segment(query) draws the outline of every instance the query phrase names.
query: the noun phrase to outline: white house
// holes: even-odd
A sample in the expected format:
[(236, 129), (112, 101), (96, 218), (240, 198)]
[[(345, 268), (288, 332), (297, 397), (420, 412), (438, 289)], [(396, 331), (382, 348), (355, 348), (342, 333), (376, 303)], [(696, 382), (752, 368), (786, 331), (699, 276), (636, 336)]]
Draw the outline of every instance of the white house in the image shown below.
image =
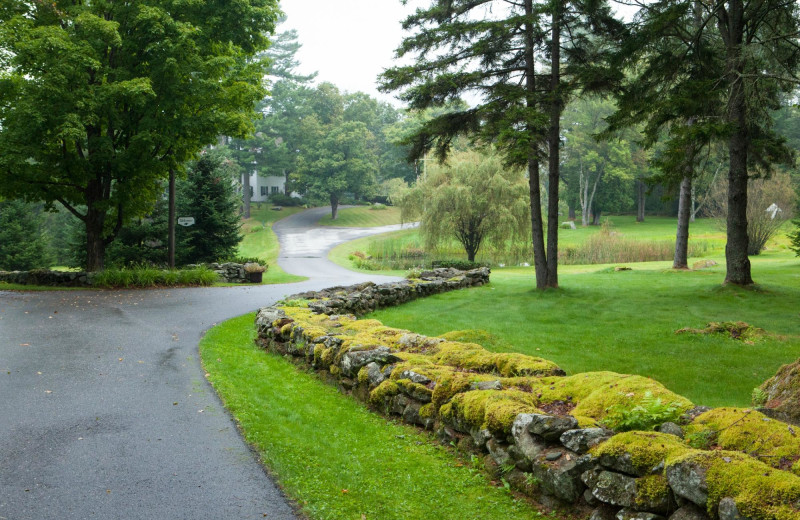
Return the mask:
[(277, 194), (285, 194), (285, 188), (286, 180), (284, 176), (260, 176), (255, 170), (250, 173), (250, 184), (252, 191), (251, 202), (262, 202), (266, 201), (270, 195)]

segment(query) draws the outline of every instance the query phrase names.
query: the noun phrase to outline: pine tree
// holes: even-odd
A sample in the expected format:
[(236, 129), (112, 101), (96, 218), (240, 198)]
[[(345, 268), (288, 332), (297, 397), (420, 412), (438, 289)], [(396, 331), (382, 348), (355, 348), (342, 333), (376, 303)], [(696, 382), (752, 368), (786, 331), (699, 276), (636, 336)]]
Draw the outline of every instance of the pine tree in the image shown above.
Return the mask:
[[(419, 9), (404, 22), (404, 29), (414, 31), (398, 48), (397, 56), (416, 55), (416, 63), (387, 70), (382, 77), (382, 89), (389, 91), (402, 90), (402, 97), (416, 110), (444, 106), (467, 94), (478, 97), (477, 105), (441, 114), (424, 124), (411, 139), (413, 157), (419, 157), (434, 147), (440, 160), (446, 156), (455, 136), (465, 135), (496, 143), (503, 152), (508, 163), (526, 167), (528, 173), (532, 236), (537, 288), (557, 287), (559, 155), (559, 118), (569, 96), (591, 74), (597, 48), (592, 34), (618, 30), (606, 2), (601, 0), (536, 2), (529, 0), (506, 2), (499, 0), (434, 0), (427, 9)], [(549, 158), (546, 222), (542, 217), (540, 162)], [(542, 71), (541, 60), (549, 64)], [(547, 249), (544, 242), (545, 228), (547, 232)]]
[(179, 259), (178, 264), (216, 262), (234, 256), (241, 237), (239, 231), (241, 224), (238, 213), (238, 200), (234, 188), (235, 176), (232, 172), (231, 165), (226, 164), (227, 159), (218, 154), (206, 153), (191, 167), (186, 180), (180, 183), (178, 209), (180, 217), (194, 217), (195, 225), (179, 228), (177, 235), (178, 248), (176, 252)]
[(46, 268), (50, 266), (50, 256), (47, 250), (47, 244), (42, 231), (44, 220), (39, 210), (32, 205), (19, 200), (0, 200), (0, 270), (28, 270), (36, 268)]

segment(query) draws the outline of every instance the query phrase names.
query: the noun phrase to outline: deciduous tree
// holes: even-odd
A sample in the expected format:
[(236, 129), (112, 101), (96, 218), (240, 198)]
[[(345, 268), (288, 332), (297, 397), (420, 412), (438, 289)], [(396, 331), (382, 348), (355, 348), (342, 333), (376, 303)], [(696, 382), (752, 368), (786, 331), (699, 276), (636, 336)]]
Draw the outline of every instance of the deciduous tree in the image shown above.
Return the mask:
[(251, 127), (251, 114), (256, 102), (263, 97), (263, 66), (247, 59), (267, 46), (267, 34), (273, 30), (278, 8), (276, 0), (205, 0), (190, 2), (155, 0), (144, 2), (94, 2), (5, 0), (0, 11), (0, 193), (50, 205), (60, 203), (84, 223), (88, 269), (103, 268), (105, 249), (127, 220), (147, 213), (161, 194), (161, 183), (170, 169), (180, 169), (184, 163), (219, 134), (242, 135)]
[(428, 167), (424, 177), (394, 202), (400, 206), (404, 222), (420, 218), (422, 235), (428, 248), (435, 248), (440, 242), (455, 239), (463, 246), (469, 261), (474, 262), (477, 254), (485, 243), (489, 242), (503, 250), (513, 241), (525, 241), (529, 219), (529, 208), (525, 198), (528, 187), (522, 169), (505, 167), (500, 156), (494, 152), (485, 154), (474, 151), (453, 152), (447, 164), (435, 164)]

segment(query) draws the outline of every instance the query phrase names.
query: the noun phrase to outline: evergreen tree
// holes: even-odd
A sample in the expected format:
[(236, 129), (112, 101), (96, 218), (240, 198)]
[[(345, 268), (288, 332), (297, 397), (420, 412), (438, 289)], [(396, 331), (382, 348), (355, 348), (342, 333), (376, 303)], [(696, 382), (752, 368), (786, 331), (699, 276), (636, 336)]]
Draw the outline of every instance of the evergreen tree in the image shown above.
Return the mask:
[[(468, 93), (479, 98), (474, 106), (435, 117), (423, 125), (412, 139), (412, 154), (418, 158), (434, 146), (440, 159), (445, 157), (454, 138), (459, 135), (477, 136), (496, 143), (510, 163), (526, 167), (528, 171), (532, 237), (537, 288), (558, 287), (557, 271), (560, 117), (570, 93), (591, 75), (596, 51), (592, 33), (617, 30), (607, 3), (601, 0), (536, 2), (532, 0), (509, 2), (498, 0), (433, 0), (427, 9), (419, 9), (404, 22), (404, 29), (414, 31), (397, 49), (398, 58), (415, 53), (416, 63), (387, 70), (382, 77), (384, 90), (403, 90), (402, 97), (416, 110), (445, 105)], [(546, 156), (549, 160), (547, 221), (543, 220), (541, 210), (540, 163)], [(547, 228), (547, 249), (543, 240)], [(542, 70), (541, 60), (549, 65)]]
[(186, 180), (181, 182), (178, 189), (178, 212), (180, 217), (194, 217), (195, 224), (188, 227), (179, 227), (176, 239), (178, 245), (176, 252), (179, 264), (215, 262), (234, 256), (241, 237), (239, 231), (241, 224), (238, 212), (239, 203), (234, 186), (236, 178), (236, 164), (216, 153), (205, 153), (190, 169)]
[[(784, 141), (773, 129), (773, 111), (780, 107), (781, 93), (790, 90), (800, 81), (800, 48), (797, 44), (799, 25), (797, 3), (783, 0), (746, 1), (742, 0), (662, 0), (643, 4), (632, 38), (624, 39), (619, 55), (624, 58), (612, 67), (620, 75), (631, 72), (619, 103), (622, 113), (612, 126), (623, 121), (645, 121), (646, 134), (653, 140), (663, 130), (669, 131), (669, 136), (661, 162), (662, 169), (675, 184), (682, 183), (684, 192), (689, 192), (701, 149), (712, 141), (723, 142), (727, 145), (728, 183), (726, 263), (726, 282), (742, 285), (752, 284), (748, 251), (747, 215), (748, 181), (750, 177), (769, 174), (771, 165), (788, 162), (792, 156)], [(678, 232), (679, 243), (684, 243), (688, 234), (688, 204), (683, 204), (681, 222), (687, 228)], [(676, 267), (685, 265), (685, 255), (676, 251)]]
[(47, 249), (47, 241), (42, 231), (44, 219), (40, 210), (32, 205), (19, 200), (0, 200), (0, 270), (30, 270), (36, 268), (49, 268), (51, 259)]

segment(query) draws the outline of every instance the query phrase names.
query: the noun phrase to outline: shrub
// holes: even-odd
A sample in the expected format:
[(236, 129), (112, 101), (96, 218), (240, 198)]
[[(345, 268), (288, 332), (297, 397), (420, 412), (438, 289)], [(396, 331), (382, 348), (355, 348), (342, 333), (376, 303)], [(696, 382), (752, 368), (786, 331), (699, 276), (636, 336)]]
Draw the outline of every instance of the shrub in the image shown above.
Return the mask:
[(372, 210), (378, 211), (387, 209), (387, 205), (380, 203), (377, 203), (370, 205), (369, 209)]
[(178, 270), (162, 270), (151, 267), (140, 266), (131, 268), (111, 268), (100, 271), (95, 277), (93, 283), (97, 287), (116, 288), (139, 287), (141, 288), (180, 285), (191, 286), (207, 286), (213, 284), (217, 278), (216, 273), (204, 267)]
[(296, 206), (300, 206), (306, 204), (303, 198), (292, 197), (288, 195), (281, 193), (277, 193), (269, 196), (269, 200), (271, 204), (275, 205), (291, 207)]
[(792, 222), (795, 226), (795, 230), (789, 234), (790, 243), (790, 247), (796, 254), (796, 256), (800, 256), (800, 219), (797, 219)]
[(465, 260), (435, 260), (431, 262), (431, 268), (451, 268), (461, 270), (470, 270), (482, 267), (489, 267), (489, 264), (477, 262), (472, 262)]

